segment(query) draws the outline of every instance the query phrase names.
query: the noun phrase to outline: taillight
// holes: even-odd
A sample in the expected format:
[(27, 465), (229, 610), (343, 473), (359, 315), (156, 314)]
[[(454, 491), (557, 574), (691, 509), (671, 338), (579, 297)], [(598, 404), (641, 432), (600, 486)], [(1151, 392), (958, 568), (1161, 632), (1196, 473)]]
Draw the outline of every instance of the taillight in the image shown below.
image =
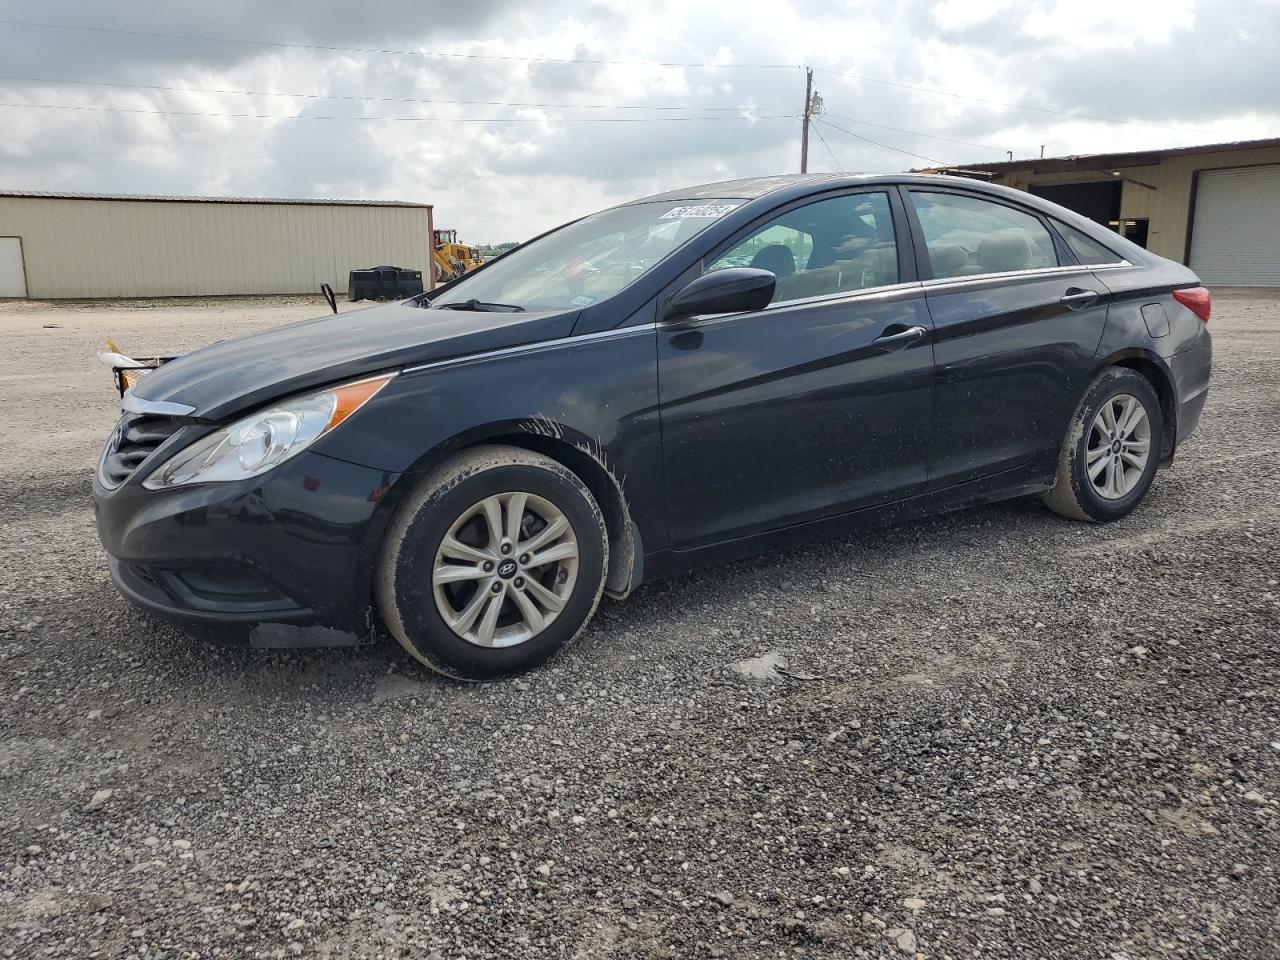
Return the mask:
[(1203, 287), (1177, 289), (1172, 292), (1174, 298), (1180, 303), (1192, 311), (1202, 321), (1206, 323), (1210, 320), (1211, 306), (1211, 299), (1209, 291)]

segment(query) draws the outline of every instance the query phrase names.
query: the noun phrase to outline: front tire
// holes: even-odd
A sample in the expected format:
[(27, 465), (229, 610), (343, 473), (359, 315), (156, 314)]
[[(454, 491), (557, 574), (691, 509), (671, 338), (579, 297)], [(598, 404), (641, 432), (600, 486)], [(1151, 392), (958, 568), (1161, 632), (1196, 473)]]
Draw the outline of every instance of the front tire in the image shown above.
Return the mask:
[(379, 611), (390, 632), (411, 655), (430, 668), (457, 679), (477, 681), (523, 672), (550, 659), (579, 634), (596, 609), (603, 589), (608, 559), (607, 530), (601, 511), (586, 486), (573, 472), (549, 457), (516, 447), (488, 446), (466, 450), (431, 473), (399, 509), (384, 542), (378, 565), (375, 589)]
[(1061, 446), (1056, 484), (1042, 497), (1047, 507), (1067, 518), (1106, 523), (1128, 515), (1143, 500), (1154, 479), (1164, 446), (1164, 423), (1159, 399), (1149, 381), (1134, 370), (1111, 366), (1096, 379), (1082, 399)]

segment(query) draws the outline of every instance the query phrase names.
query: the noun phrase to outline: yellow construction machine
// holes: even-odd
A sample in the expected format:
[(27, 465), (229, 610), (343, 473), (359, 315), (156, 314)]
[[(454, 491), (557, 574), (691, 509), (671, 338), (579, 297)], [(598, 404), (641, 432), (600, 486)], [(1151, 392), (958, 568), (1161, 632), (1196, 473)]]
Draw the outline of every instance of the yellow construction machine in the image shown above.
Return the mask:
[(456, 230), (436, 229), (433, 233), (433, 271), (435, 283), (447, 282), (481, 265), (483, 261), (474, 247), (458, 242)]

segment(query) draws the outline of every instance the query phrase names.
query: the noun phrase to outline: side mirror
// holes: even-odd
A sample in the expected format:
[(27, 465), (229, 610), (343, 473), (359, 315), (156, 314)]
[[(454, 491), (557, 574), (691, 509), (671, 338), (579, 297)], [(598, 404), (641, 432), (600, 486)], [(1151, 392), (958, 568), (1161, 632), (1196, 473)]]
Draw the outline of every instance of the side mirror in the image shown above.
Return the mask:
[(695, 279), (674, 295), (668, 303), (663, 318), (666, 322), (699, 315), (744, 312), (763, 309), (773, 300), (777, 279), (772, 272), (757, 268), (737, 267), (713, 271)]

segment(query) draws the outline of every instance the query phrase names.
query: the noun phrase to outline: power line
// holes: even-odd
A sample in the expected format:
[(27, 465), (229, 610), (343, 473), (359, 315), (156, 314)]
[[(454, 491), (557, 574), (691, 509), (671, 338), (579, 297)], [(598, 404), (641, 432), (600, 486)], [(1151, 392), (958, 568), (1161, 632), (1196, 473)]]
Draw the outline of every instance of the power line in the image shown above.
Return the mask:
[(928, 161), (936, 166), (950, 166), (946, 162), (879, 142), (850, 131), (819, 117), (818, 121), (838, 131), (875, 146), (885, 149)]
[[(326, 94), (207, 88), (76, 79), (0, 75), (0, 81), (36, 84), (53, 84), (220, 95), (267, 96), (299, 99), (474, 106), (501, 106), (523, 108), (612, 110), (637, 110), (661, 112), (703, 111), (708, 112), (740, 112), (744, 110), (771, 112), (784, 111), (786, 107), (673, 105), (669, 104), (622, 104), (535, 102), (438, 98), (423, 98)], [(1006, 153), (1004, 148), (894, 127), (831, 113), (825, 114), (849, 122), (936, 140)], [(1037, 156), (1034, 152), (1017, 151), (1031, 157)]]
[(358, 47), (253, 39), (170, 33), (92, 26), (7, 19), (0, 19), (0, 24), (14, 26), (69, 30), (166, 39), (316, 50), (332, 52), (396, 55), (467, 60), (606, 65), (633, 65), (711, 69), (798, 69), (798, 64), (744, 63), (720, 63), (591, 58), (565, 58), (463, 53), (367, 47)]
[(1069, 111), (1061, 111), (1022, 103), (1001, 101), (910, 84), (843, 72), (827, 68), (819, 68), (815, 70), (842, 78), (862, 81), (955, 99), (959, 99), (1077, 119), (1082, 119), (1108, 123), (1131, 125), (1206, 135), (1215, 135), (1210, 132), (1197, 129), (1110, 118)]
[[(875, 123), (846, 116), (830, 113), (823, 115), (827, 115), (852, 123), (935, 140), (956, 144), (991, 150), (1002, 154), (1010, 152), (1006, 148), (934, 135)], [(1015, 151), (1030, 157), (1036, 157), (1035, 153), (1024, 151)]]
[[(215, 117), (239, 119), (308, 120), (376, 122), (504, 123), (547, 122), (547, 118), (527, 117), (496, 118), (492, 117), (442, 117), (319, 115), (275, 115), (271, 114), (165, 110), (88, 105), (36, 104), (0, 102), (0, 108), (39, 109), (197, 117)], [(585, 123), (632, 123), (698, 121), (743, 121), (796, 119), (795, 113), (757, 116), (674, 116), (652, 117), (557, 117), (554, 122)]]
[[(721, 63), (573, 57), (566, 58), (446, 52), (369, 47), (357, 47), (269, 40), (172, 33), (10, 19), (0, 19), (0, 24), (21, 27), (66, 30), (177, 40), (282, 48), (292, 48), (332, 52), (411, 56), (427, 58), (485, 61), (568, 64), (654, 66), (693, 69), (806, 69), (805, 65), (778, 63)], [(1161, 129), (1212, 136), (1212, 132), (1190, 128), (1105, 117), (1077, 112), (1056, 110), (1023, 103), (1002, 101), (815, 66), (816, 71), (844, 79), (867, 82), (939, 96), (1075, 119)]]
[[(771, 112), (784, 111), (785, 107), (674, 105), (668, 104), (623, 104), (538, 102), (348, 95), (207, 88), (74, 79), (0, 75), (0, 81), (36, 84), (53, 84), (220, 95), (267, 96), (299, 99), (471, 106), (497, 106), (548, 109), (620, 110), (666, 112), (740, 112), (746, 110)], [(904, 129), (831, 113), (824, 114), (852, 123), (930, 139), (1004, 153), (1009, 152), (1006, 148)], [(1016, 151), (1028, 157), (1038, 156), (1034, 152)]]
[(839, 172), (844, 172), (843, 168), (836, 156), (827, 142), (820, 129), (814, 124), (813, 130), (826, 149), (829, 155), (835, 164)]
[(105, 81), (41, 78), (0, 75), (0, 81), (40, 84), (59, 84), (224, 95), (271, 96), (304, 99), (426, 104), (439, 105), (502, 106), (532, 108), (682, 111), (699, 110), (711, 112), (736, 112), (744, 110), (757, 110), (772, 112), (787, 109), (783, 107), (768, 107), (630, 104), (522, 102), (494, 100), (480, 100), (420, 98), (276, 92), (172, 86)]

